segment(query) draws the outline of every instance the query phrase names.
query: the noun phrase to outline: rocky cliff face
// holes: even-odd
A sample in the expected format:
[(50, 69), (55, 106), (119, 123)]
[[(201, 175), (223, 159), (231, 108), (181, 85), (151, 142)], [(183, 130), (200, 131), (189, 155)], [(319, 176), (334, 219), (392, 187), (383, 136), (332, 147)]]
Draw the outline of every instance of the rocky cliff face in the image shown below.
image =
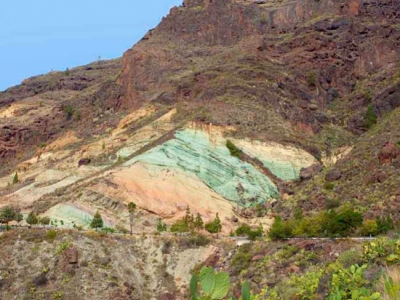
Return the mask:
[[(122, 107), (136, 107), (147, 101), (167, 101), (171, 99), (178, 99), (185, 104), (196, 107), (200, 106), (208, 111), (198, 118), (220, 124), (237, 124), (247, 134), (254, 130), (261, 139), (273, 130), (286, 131), (306, 130), (310, 134), (318, 134), (326, 124), (346, 122), (347, 128), (356, 133), (364, 131), (359, 121), (361, 113), (371, 99), (365, 99), (365, 92), (369, 89), (373, 99), (376, 92), (373, 87), (383, 83), (387, 88), (398, 89), (387, 82), (396, 73), (399, 56), (398, 50), (400, 34), (398, 29), (399, 5), (397, 1), (294, 1), (219, 1), (186, 1), (182, 7), (172, 9), (170, 15), (164, 19), (158, 27), (147, 34), (140, 43), (125, 53), (123, 58), (124, 68), (119, 80), (124, 91), (119, 103)], [(397, 102), (376, 96), (375, 110), (381, 114), (398, 107)], [(345, 99), (351, 95), (352, 101), (343, 106), (347, 117), (332, 111), (330, 105), (338, 99)], [(265, 122), (265, 116), (269, 116), (270, 110), (274, 111), (275, 122)], [(289, 121), (291, 126), (286, 128), (280, 124)], [(301, 136), (297, 131), (293, 134)], [(243, 106), (247, 109), (237, 109)]]

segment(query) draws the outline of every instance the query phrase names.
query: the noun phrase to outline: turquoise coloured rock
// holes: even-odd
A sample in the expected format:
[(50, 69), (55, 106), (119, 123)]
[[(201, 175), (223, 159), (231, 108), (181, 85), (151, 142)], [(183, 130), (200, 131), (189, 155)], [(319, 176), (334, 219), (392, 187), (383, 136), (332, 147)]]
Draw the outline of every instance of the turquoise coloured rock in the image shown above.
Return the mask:
[(266, 176), (249, 164), (241, 161), (237, 158), (231, 156), (224, 143), (220, 141), (215, 143), (212, 142), (206, 132), (189, 129), (185, 129), (177, 132), (174, 139), (154, 148), (149, 151), (126, 162), (125, 166), (131, 165), (137, 162), (141, 162), (168, 168), (178, 168), (187, 172), (194, 174), (221, 196), (242, 206), (252, 206), (256, 204), (263, 203), (269, 199), (277, 197), (279, 193), (274, 183)]

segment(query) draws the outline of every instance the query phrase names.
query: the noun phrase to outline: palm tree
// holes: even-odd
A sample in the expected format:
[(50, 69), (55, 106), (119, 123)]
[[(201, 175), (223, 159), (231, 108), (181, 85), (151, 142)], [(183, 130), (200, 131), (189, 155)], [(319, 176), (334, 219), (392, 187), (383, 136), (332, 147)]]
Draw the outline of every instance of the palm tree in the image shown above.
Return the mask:
[(128, 208), (130, 220), (130, 234), (132, 235), (133, 230), (132, 232), (134, 217), (134, 213), (136, 210), (136, 204), (132, 202), (128, 204)]

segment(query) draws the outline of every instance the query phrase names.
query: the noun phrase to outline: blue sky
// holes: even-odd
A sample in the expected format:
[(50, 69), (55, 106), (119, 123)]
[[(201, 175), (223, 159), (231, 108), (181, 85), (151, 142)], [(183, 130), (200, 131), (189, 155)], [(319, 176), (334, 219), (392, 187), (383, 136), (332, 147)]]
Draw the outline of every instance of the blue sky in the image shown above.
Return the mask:
[(99, 56), (103, 59), (107, 59), (119, 57), (142, 37), (149, 29), (154, 28), (169, 11), (171, 7), (181, 5), (183, 0), (112, 0), (86, 0), (82, 1), (74, 0), (0, 0), (0, 92), (8, 87), (18, 84), (24, 79), (32, 76), (46, 73), (52, 70), (63, 70), (95, 61)]

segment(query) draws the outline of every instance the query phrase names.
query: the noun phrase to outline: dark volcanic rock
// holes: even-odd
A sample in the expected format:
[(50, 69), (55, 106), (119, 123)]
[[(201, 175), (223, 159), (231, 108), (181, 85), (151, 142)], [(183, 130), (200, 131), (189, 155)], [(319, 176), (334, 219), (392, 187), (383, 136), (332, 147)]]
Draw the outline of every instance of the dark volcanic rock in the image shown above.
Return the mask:
[(78, 165), (79, 167), (83, 165), (87, 165), (91, 163), (91, 159), (87, 158), (83, 158), (78, 161)]
[(322, 169), (322, 165), (318, 163), (316, 163), (307, 168), (302, 168), (300, 171), (300, 178), (303, 180), (311, 179), (314, 176), (319, 173)]
[(326, 174), (325, 179), (326, 181), (331, 182), (339, 180), (342, 176), (342, 174), (340, 170), (336, 169), (335, 169), (331, 171)]
[(64, 253), (65, 256), (69, 264), (77, 264), (78, 262), (78, 250), (74, 248), (67, 248)]
[(32, 284), (36, 287), (44, 285), (46, 285), (48, 280), (45, 273), (40, 273), (39, 275), (35, 276), (32, 280)]

